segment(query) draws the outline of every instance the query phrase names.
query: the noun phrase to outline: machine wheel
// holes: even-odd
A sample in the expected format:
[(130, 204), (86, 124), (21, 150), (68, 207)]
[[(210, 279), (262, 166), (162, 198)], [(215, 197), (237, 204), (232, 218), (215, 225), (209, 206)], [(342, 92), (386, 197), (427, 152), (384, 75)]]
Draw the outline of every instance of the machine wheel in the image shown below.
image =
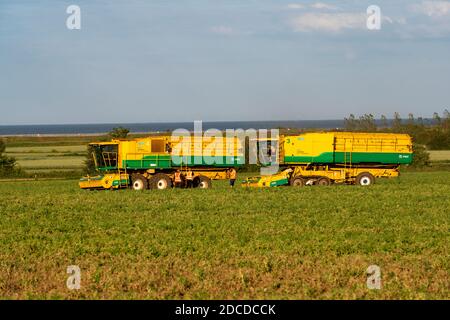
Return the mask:
[(132, 175), (131, 180), (131, 186), (133, 190), (138, 190), (136, 191), (148, 189), (148, 181), (143, 175), (137, 174), (136, 175)]
[(367, 186), (371, 185), (375, 183), (375, 178), (371, 173), (367, 172), (363, 172), (363, 173), (358, 174), (356, 178), (356, 184), (362, 186)]
[(317, 185), (322, 186), (327, 186), (331, 185), (331, 180), (327, 177), (322, 177), (318, 179), (317, 184)]
[(194, 179), (194, 187), (197, 187), (203, 189), (207, 189), (212, 188), (212, 184), (211, 179), (205, 176), (201, 175)]
[(305, 186), (306, 182), (303, 178), (299, 177), (295, 177), (290, 180), (290, 185), (294, 187), (301, 187)]
[(165, 189), (173, 187), (172, 186), (172, 182), (169, 176), (165, 174), (161, 173), (158, 173), (151, 178), (151, 188), (153, 189), (157, 189), (161, 190)]

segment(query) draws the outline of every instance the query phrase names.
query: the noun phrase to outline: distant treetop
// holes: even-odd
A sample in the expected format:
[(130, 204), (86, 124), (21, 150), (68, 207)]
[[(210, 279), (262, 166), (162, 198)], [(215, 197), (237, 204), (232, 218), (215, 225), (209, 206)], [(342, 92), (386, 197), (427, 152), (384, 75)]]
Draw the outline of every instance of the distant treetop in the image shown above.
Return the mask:
[(129, 129), (122, 127), (115, 127), (109, 132), (109, 136), (114, 139), (128, 138), (127, 137), (130, 131)]

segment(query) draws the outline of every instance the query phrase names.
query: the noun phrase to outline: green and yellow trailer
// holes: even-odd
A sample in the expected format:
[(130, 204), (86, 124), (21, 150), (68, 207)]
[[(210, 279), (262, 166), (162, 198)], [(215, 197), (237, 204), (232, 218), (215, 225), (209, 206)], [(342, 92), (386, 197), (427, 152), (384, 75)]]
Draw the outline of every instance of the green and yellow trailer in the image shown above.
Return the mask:
[(399, 166), (411, 164), (413, 158), (412, 141), (410, 136), (406, 134), (382, 133), (335, 132), (319, 132), (315, 133), (306, 133), (298, 135), (290, 135), (280, 136), (278, 140), (278, 154), (279, 164), (282, 169), (281, 173), (269, 176), (252, 177), (242, 182), (242, 186), (265, 187), (288, 185), (294, 186), (315, 185), (328, 185), (335, 183), (356, 184), (365, 186), (373, 184), (376, 178), (391, 177), (399, 177)]
[(245, 163), (244, 148), (237, 137), (224, 137), (216, 140), (206, 139), (184, 139), (178, 136), (151, 136), (143, 138), (123, 140), (119, 139), (108, 142), (98, 142), (90, 143), (90, 148), (95, 165), (100, 174), (96, 176), (87, 176), (82, 178), (79, 183), (81, 189), (117, 189), (130, 187), (136, 190), (153, 189), (165, 189), (174, 185), (175, 174), (178, 170), (183, 178), (182, 185), (185, 185), (185, 177), (188, 170), (193, 171), (193, 187), (208, 188), (212, 187), (212, 180), (229, 179), (231, 169), (240, 167)]

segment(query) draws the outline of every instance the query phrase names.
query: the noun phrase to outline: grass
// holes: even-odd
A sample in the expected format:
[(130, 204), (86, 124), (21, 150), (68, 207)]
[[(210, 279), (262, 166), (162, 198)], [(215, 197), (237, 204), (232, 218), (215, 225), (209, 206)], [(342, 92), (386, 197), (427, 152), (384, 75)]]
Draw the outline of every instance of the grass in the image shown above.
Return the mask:
[(24, 169), (31, 169), (35, 168), (37, 169), (41, 168), (54, 169), (62, 169), (64, 168), (69, 169), (73, 169), (82, 168), (85, 157), (73, 157), (64, 156), (60, 157), (51, 157), (40, 159), (39, 158), (35, 159), (21, 160), (19, 157), (18, 161), (19, 165)]
[(8, 147), (6, 151), (8, 153), (16, 154), (20, 154), (27, 153), (25, 154), (34, 153), (44, 154), (53, 153), (67, 153), (86, 152), (86, 145), (74, 145), (60, 146), (62, 145), (56, 146), (46, 146), (36, 145), (29, 147)]
[[(447, 299), (450, 295), (449, 271), (450, 172), (429, 172), (425, 173), (406, 173), (398, 179), (384, 180), (370, 188), (352, 186), (258, 189), (237, 188), (230, 190), (225, 181), (215, 182), (212, 190), (175, 190), (135, 192), (129, 190), (92, 192), (79, 190), (76, 181), (45, 181), (7, 182), (0, 184), (0, 298), (93, 298), (218, 299), (227, 298), (308, 299), (423, 299), (432, 298)], [(76, 292), (66, 289), (66, 266), (75, 264), (81, 267), (81, 289)], [(369, 290), (366, 286), (366, 268), (374, 264), (380, 266), (382, 274), (382, 290)]]
[(433, 161), (450, 161), (450, 150), (432, 150), (427, 152), (431, 153), (430, 154), (430, 160)]
[(7, 147), (6, 154), (17, 159), (18, 165), (28, 173), (37, 173), (42, 172), (42, 170), (63, 172), (70, 170), (81, 170), (84, 165), (86, 149), (86, 145), (63, 145), (44, 146), (36, 144), (35, 145), (26, 147)]

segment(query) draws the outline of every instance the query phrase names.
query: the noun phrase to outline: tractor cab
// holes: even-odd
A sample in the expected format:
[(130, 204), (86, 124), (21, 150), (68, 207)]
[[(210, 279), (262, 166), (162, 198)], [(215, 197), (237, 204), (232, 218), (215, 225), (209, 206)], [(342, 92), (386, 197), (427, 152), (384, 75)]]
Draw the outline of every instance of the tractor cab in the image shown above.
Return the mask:
[(102, 171), (117, 170), (119, 162), (118, 161), (118, 142), (112, 142), (90, 143), (89, 145), (96, 169)]
[(127, 187), (129, 183), (128, 175), (120, 172), (119, 169), (119, 155), (118, 157), (119, 142), (114, 140), (110, 142), (89, 143), (89, 152), (90, 152), (96, 168), (101, 174), (94, 176), (86, 176), (80, 179), (79, 184), (80, 188), (92, 190), (99, 189), (114, 189)]

